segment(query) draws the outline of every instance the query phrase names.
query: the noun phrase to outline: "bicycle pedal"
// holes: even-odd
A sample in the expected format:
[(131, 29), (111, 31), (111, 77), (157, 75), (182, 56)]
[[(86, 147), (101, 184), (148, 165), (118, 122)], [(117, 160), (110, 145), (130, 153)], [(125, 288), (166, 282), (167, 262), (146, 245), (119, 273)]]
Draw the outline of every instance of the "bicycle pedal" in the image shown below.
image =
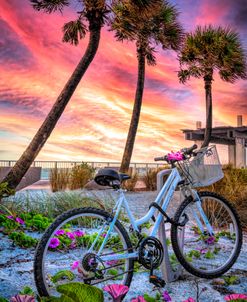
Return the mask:
[(155, 286), (160, 288), (165, 286), (166, 283), (165, 280), (164, 280), (161, 278), (155, 275), (150, 275), (149, 280), (149, 282), (155, 285)]

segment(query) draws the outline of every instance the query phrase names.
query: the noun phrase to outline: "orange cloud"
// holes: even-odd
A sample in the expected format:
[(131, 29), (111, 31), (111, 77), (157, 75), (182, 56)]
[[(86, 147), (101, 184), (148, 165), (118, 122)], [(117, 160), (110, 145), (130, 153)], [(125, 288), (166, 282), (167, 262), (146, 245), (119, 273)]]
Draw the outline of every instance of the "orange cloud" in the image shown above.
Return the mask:
[[(27, 0), (20, 1), (14, 0), (2, 0), (0, 26), (2, 35), (0, 39), (0, 133), (1, 140), (0, 159), (14, 159), (20, 156), (41, 124), (84, 52), (87, 42), (87, 38), (77, 47), (61, 43), (62, 35), (61, 28), (64, 23), (75, 18), (75, 14), (69, 9), (63, 14), (48, 15), (34, 11)], [(77, 89), (58, 124), (38, 158), (56, 160), (103, 160), (120, 161), (125, 143), (132, 111), (137, 75), (137, 65), (135, 43), (116, 42), (113, 33), (104, 28), (98, 52), (94, 60)], [(171, 149), (175, 150), (192, 143), (185, 141), (181, 129), (186, 128), (194, 128), (196, 119), (205, 122), (205, 106), (203, 81), (193, 79), (186, 85), (179, 84), (177, 73), (179, 66), (175, 53), (157, 48), (157, 67), (147, 67), (142, 112), (132, 161), (152, 161), (154, 156), (161, 155)], [(215, 125), (235, 125), (236, 115), (240, 113), (247, 117), (246, 98), (246, 85), (242, 80), (233, 85), (224, 83), (216, 75), (213, 86), (214, 120)], [(223, 22), (230, 10), (230, 2), (223, 7), (221, 2), (217, 2), (210, 11), (208, 1), (201, 1), (197, 8), (198, 15), (193, 16), (188, 24), (193, 28), (195, 24), (199, 24)], [(190, 10), (194, 1), (179, 1), (186, 17), (190, 14)]]

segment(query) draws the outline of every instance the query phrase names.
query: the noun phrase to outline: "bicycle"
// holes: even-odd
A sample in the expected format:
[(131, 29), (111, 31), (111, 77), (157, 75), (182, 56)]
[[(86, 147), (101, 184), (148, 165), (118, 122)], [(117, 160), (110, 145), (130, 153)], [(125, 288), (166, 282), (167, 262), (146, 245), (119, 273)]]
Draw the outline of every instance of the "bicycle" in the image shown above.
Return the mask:
[[(99, 208), (80, 208), (69, 210), (58, 217), (45, 232), (38, 245), (35, 256), (34, 267), (34, 275), (37, 288), (40, 296), (47, 296), (56, 294), (56, 284), (71, 281), (77, 281), (102, 287), (108, 283), (119, 283), (130, 286), (134, 270), (134, 262), (136, 261), (146, 269), (150, 271), (149, 281), (156, 286), (162, 287), (166, 282), (154, 274), (154, 270), (160, 267), (163, 259), (165, 242), (161, 243), (157, 236), (159, 226), (163, 223), (171, 223), (171, 241), (174, 252), (178, 260), (187, 271), (196, 276), (208, 279), (218, 277), (230, 269), (237, 259), (242, 245), (242, 231), (239, 217), (231, 203), (217, 193), (196, 191), (195, 188), (209, 185), (224, 177), (215, 145), (195, 151), (198, 147), (195, 145), (190, 148), (185, 148), (176, 153), (172, 153), (155, 159), (165, 161), (171, 165), (171, 171), (164, 185), (149, 209), (146, 215), (139, 219), (135, 220), (120, 184), (130, 178), (127, 174), (123, 174), (111, 169), (100, 169), (95, 177), (97, 183), (104, 186), (109, 186), (118, 192), (119, 197), (111, 214)], [(179, 189), (184, 199), (178, 208), (173, 218), (167, 215), (166, 210), (176, 189)], [(124, 207), (129, 218), (128, 231), (118, 219), (122, 207)], [(145, 237), (142, 232), (141, 226), (153, 219), (153, 226), (149, 235)], [(129, 234), (134, 234), (138, 240), (133, 247)]]

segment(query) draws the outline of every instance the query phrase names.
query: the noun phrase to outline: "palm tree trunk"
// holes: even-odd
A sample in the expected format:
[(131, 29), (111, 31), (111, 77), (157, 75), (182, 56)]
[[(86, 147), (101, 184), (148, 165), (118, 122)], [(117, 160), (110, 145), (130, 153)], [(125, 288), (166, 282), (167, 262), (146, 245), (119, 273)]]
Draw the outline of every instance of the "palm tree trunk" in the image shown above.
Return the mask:
[(206, 124), (203, 143), (201, 147), (206, 147), (208, 146), (211, 139), (212, 129), (212, 75), (209, 75), (204, 77), (205, 88), (206, 100)]
[(101, 30), (101, 26), (95, 23), (90, 26), (90, 36), (89, 43), (86, 50), (84, 55), (75, 69), (73, 73), (67, 82), (64, 88), (58, 97), (55, 103), (41, 126), (29, 145), (20, 158), (8, 174), (1, 182), (7, 182), (10, 188), (15, 189), (18, 185), (25, 174), (40, 151), (49, 137), (66, 107), (75, 90), (96, 54), (99, 45)]
[(138, 55), (138, 77), (136, 90), (135, 99), (132, 115), (131, 121), (130, 125), (123, 155), (121, 164), (120, 169), (121, 172), (128, 172), (129, 167), (132, 154), (136, 135), (140, 116), (144, 86), (145, 76), (145, 53), (144, 48), (140, 47), (137, 51)]

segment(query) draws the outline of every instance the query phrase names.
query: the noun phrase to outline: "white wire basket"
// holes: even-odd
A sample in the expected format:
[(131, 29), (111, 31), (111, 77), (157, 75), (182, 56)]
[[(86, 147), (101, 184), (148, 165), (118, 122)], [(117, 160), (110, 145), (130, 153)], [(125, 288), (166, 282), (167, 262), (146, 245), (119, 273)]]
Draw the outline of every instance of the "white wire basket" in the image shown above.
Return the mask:
[(200, 149), (197, 153), (197, 155), (189, 159), (179, 163), (180, 168), (183, 175), (190, 183), (194, 187), (203, 187), (208, 186), (216, 182), (224, 177), (224, 175), (217, 151), (216, 147), (217, 146), (213, 145), (208, 147)]

